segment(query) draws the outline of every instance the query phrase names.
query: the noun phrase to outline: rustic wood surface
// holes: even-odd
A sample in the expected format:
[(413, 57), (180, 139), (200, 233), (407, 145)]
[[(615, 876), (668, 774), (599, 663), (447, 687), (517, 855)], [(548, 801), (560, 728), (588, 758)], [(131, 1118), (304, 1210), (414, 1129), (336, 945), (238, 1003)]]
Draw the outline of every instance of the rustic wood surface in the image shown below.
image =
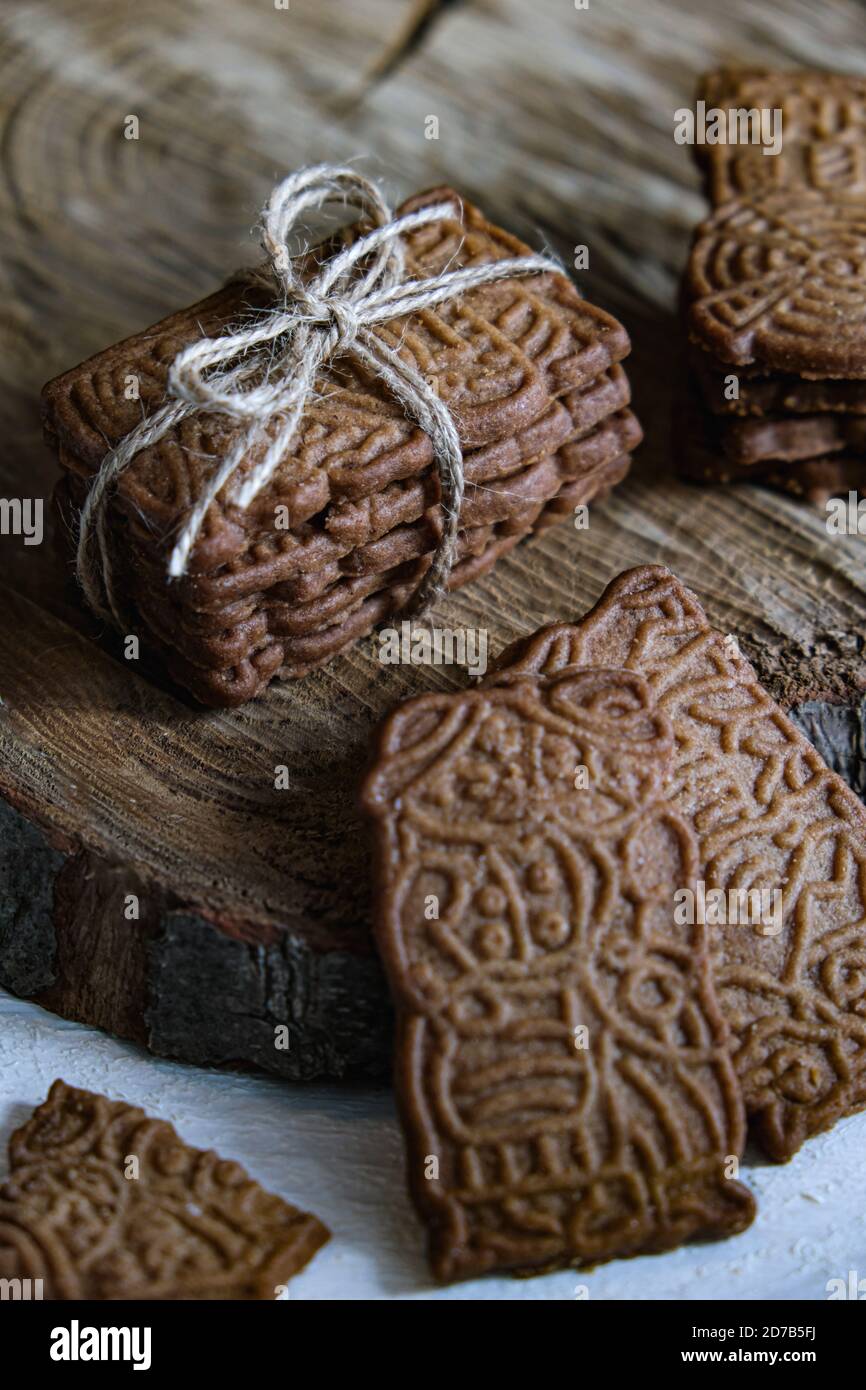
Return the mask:
[[(285, 10), (266, 0), (137, 0), (29, 0), (0, 16), (1, 137), (0, 497), (50, 497), (57, 467), (40, 441), (38, 391), (48, 377), (214, 288), (234, 266), (257, 258), (249, 230), (273, 181), (292, 166), (321, 159), (358, 159), (397, 196), (443, 181), (459, 187), (504, 225), (571, 260), (575, 245), (589, 246), (590, 269), (577, 278), (586, 295), (623, 317), (635, 344), (628, 368), (647, 438), (631, 478), (580, 532), (564, 526), (522, 546), (488, 577), (441, 604), (440, 623), (487, 628), (491, 652), (545, 622), (582, 613), (616, 572), (643, 562), (665, 563), (698, 592), (715, 624), (737, 635), (769, 687), (859, 790), (863, 784), (864, 541), (827, 535), (823, 516), (759, 488), (703, 489), (676, 482), (668, 465), (672, 392), (677, 374), (676, 284), (692, 227), (704, 208), (688, 152), (673, 141), (673, 111), (690, 102), (698, 72), (721, 61), (822, 65), (866, 73), (862, 9), (854, 0), (677, 3), (667, 0), (594, 0), (582, 11), (568, 0), (480, 0), (452, 3), (293, 0)], [(0, 535), (4, 612), (0, 633), (0, 982), (55, 1009), (194, 1062), (253, 1062), (289, 1076), (382, 1074), (387, 1062), (388, 1007), (368, 932), (368, 853), (353, 797), (371, 726), (404, 695), (463, 682), (459, 668), (380, 667), (369, 641), (303, 682), (277, 687), (234, 714), (198, 712), (165, 682), (133, 672), (86, 620), (49, 536), (39, 548)], [(289, 1051), (274, 1049), (274, 1027), (290, 1024)], [(124, 917), (124, 900), (134, 892), (142, 905), (138, 922)], [(290, 766), (291, 788), (274, 790), (275, 765)], [(124, 138), (127, 116), (138, 116), (139, 139)], [(424, 138), (429, 115), (439, 118), (439, 139)]]

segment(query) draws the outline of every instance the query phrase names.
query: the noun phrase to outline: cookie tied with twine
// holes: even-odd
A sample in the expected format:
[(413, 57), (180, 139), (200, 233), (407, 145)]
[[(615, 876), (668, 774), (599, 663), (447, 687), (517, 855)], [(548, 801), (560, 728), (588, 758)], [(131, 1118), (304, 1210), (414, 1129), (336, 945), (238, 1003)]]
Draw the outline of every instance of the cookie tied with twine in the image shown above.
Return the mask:
[[(186, 517), (168, 560), (167, 579), (182, 578), (211, 504), (227, 489), (233, 505), (246, 509), (273, 476), (285, 456), (323, 366), (338, 357), (350, 357), (381, 380), (406, 413), (429, 436), (440, 481), (443, 522), (440, 543), (407, 611), (426, 613), (445, 590), (455, 556), (464, 486), (463, 454), (457, 429), (449, 412), (425, 378), (373, 332), (374, 326), (442, 303), (494, 281), (538, 273), (561, 273), (561, 265), (547, 256), (532, 254), (454, 269), (423, 279), (406, 278), (403, 235), (453, 213), (452, 203), (439, 203), (396, 217), (375, 184), (350, 168), (322, 164), (299, 170), (275, 186), (264, 209), (262, 242), (268, 260), (252, 276), (273, 291), (273, 305), (254, 312), (241, 327), (212, 338), (202, 337), (178, 353), (169, 369), (166, 401), (106, 454), (81, 511), (76, 573), (89, 606), (100, 617), (122, 630), (128, 630), (115, 590), (109, 547), (108, 500), (119, 478), (140, 451), (156, 443), (194, 412), (218, 413), (244, 426), (236, 443), (221, 459)], [(366, 230), (303, 277), (310, 259), (290, 253), (289, 241), (310, 213), (336, 203), (353, 210)], [(264, 444), (264, 453), (232, 493), (235, 475), (252, 452)]]

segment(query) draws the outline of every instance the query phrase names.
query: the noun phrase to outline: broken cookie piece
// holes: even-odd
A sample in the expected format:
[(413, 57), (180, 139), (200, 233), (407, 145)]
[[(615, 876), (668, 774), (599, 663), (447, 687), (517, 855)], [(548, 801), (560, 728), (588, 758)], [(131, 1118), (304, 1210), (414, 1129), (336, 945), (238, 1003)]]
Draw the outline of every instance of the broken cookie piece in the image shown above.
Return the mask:
[(186, 1145), (166, 1121), (152, 1119), (136, 1107), (56, 1081), (46, 1100), (9, 1140), (11, 1175), (0, 1188), (0, 1277), (41, 1280), (45, 1299), (274, 1299), (286, 1281), (299, 1272), (330, 1237), (322, 1222), (261, 1188), (238, 1163)]

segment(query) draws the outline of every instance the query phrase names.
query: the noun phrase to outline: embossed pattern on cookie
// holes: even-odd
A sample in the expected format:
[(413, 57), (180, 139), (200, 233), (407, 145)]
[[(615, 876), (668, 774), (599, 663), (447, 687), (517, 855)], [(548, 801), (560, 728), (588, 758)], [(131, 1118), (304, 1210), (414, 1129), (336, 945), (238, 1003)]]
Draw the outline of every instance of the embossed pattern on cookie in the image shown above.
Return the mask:
[[(393, 573), (413, 562), (418, 585), (444, 533), (441, 488), (431, 441), (403, 412), (383, 384), (348, 357), (324, 365), (290, 444), (269, 483), (242, 509), (234, 499), (245, 475), (259, 460), (276, 425), (272, 420), (208, 512), (180, 580), (166, 584), (167, 553), (220, 458), (248, 425), (214, 412), (195, 411), (157, 442), (137, 453), (109, 495), (113, 586), (131, 628), (139, 624), (146, 649), (162, 658), (174, 677), (206, 705), (237, 705), (258, 695), (274, 676), (296, 678), (332, 658), (414, 595), (407, 572)], [(451, 413), (463, 449), (465, 486), (453, 588), (483, 570), (533, 528), (562, 516), (568, 498), (586, 502), (621, 480), (642, 434), (629, 404), (629, 382), (618, 364), (630, 349), (628, 334), (612, 316), (582, 300), (567, 276), (554, 270), (476, 287), (447, 302), (371, 329), (426, 380)], [(174, 355), (204, 333), (213, 337), (266, 299), (261, 287), (236, 283), (47, 383), (42, 398), (45, 433), (66, 474), (55, 495), (70, 539), (104, 454), (162, 401)], [(521, 255), (529, 250), (449, 189), (435, 189), (402, 205), (404, 213), (426, 203), (445, 204), (445, 215), (404, 237), (406, 273), (415, 278)], [(333, 238), (351, 240), (357, 227)]]
[(763, 370), (799, 373), (807, 377), (866, 378), (866, 198), (839, 195), (830, 201), (816, 193), (778, 193), (756, 203), (732, 203), (721, 209), (698, 228), (684, 281), (689, 337), (725, 362), (737, 365), (759, 365)]
[(137, 1107), (69, 1086), (55, 1080), (46, 1100), (10, 1139), (10, 1176), (0, 1188), (0, 1278), (42, 1279), (45, 1298), (69, 1300), (112, 1299), (274, 1299), (282, 1284), (302, 1269), (330, 1236), (321, 1222), (258, 1186), (237, 1163), (185, 1145), (168, 1122), (152, 1119)]
[(670, 718), (675, 738), (673, 774), (666, 793), (673, 808), (697, 831), (702, 876), (709, 888), (782, 890), (781, 931), (769, 936), (756, 926), (734, 925), (712, 928), (717, 991), (733, 1036), (734, 1060), (756, 1134), (769, 1156), (785, 1162), (807, 1138), (866, 1105), (866, 809), (767, 694), (732, 640), (713, 630), (694, 595), (663, 567), (644, 567), (621, 574), (582, 621), (547, 628), (504, 653), (491, 680), (512, 680), (605, 663), (621, 665), (645, 677), (660, 711)]
[[(175, 678), (205, 704), (232, 706), (253, 698), (274, 674), (281, 679), (296, 679), (319, 667), (371, 632), (376, 624), (399, 612), (409, 601), (430, 561), (429, 553), (414, 561), (410, 573), (401, 564), (395, 584), (382, 577), (380, 588), (335, 621), (307, 636), (275, 637), (281, 626), (279, 611), (274, 616), (274, 629), (262, 631), (261, 639), (233, 664), (216, 670), (196, 663), (178, 651), (175, 615), (164, 626), (149, 604), (147, 616), (152, 642)], [(575, 482), (569, 483), (547, 505), (538, 504), (536, 517), (477, 527), (460, 533), (456, 562), (449, 577), (448, 588), (453, 590), (480, 577), (531, 532), (541, 531), (571, 515), (575, 506), (601, 500), (628, 474), (631, 458), (627, 453), (594, 468)], [(418, 554), (415, 536), (403, 536), (409, 556)]]
[(841, 192), (866, 194), (866, 79), (819, 71), (772, 72), (767, 70), (722, 68), (703, 75), (697, 93), (708, 109), (781, 112), (781, 150), (766, 156), (760, 142), (694, 145), (695, 158), (705, 168), (709, 198), (717, 206), (738, 197), (757, 198), (782, 189), (808, 189), (830, 194)]
[[(463, 449), (479, 448), (522, 431), (544, 414), (553, 399), (584, 388), (629, 353), (629, 337), (616, 319), (582, 299), (566, 276), (543, 274), (471, 290), (456, 301), (380, 326), (376, 331), (427, 378), (454, 415)], [(211, 508), (207, 527), (192, 553), (192, 571), (247, 557), (252, 538), (281, 503), (295, 509), (301, 492), (306, 513), (323, 508), (334, 495), (364, 496), (380, 490), (383, 467), (394, 477), (418, 476), (432, 466), (431, 442), (388, 396), (379, 379), (368, 378), (350, 361), (342, 359), (324, 369), (287, 457), (269, 484), (243, 513), (224, 498)], [(261, 292), (237, 283), (98, 355), (47, 384), (41, 400), (48, 442), (64, 449), (64, 461), (92, 476), (107, 450), (162, 401), (173, 355), (204, 332), (215, 333), (264, 300)], [(204, 479), (238, 434), (240, 426), (220, 415), (196, 414), (189, 417), (159, 443), (140, 452), (119, 483), (116, 505), (127, 515), (150, 521), (152, 534), (160, 539), (200, 494)], [(453, 201), (455, 214), (406, 237), (406, 272), (419, 275), (527, 253), (527, 246), (493, 225), (451, 189), (437, 189), (403, 205), (402, 212), (426, 202)], [(238, 485), (267, 445), (267, 428), (259, 451), (253, 451), (238, 476)], [(137, 381), (140, 399), (127, 400), (129, 379)]]
[[(866, 415), (866, 380), (828, 379), (807, 380), (797, 375), (781, 373), (764, 374), (722, 363), (702, 350), (693, 347), (689, 360), (689, 366), (699, 386), (704, 405), (715, 414), (760, 417), (769, 414), (790, 414), (797, 415), (823, 412)], [(737, 396), (732, 396), (729, 389), (732, 372), (737, 378)]]
[(744, 1122), (722, 1018), (715, 1001), (703, 927), (674, 925), (673, 892), (697, 873), (697, 841), (663, 792), (674, 744), (668, 718), (655, 708), (642, 676), (618, 670), (593, 670), (501, 688), (411, 700), (385, 721), (362, 802), (376, 823), (376, 936), (397, 1006), (396, 1081), (407, 1145), (410, 1189), (429, 1230), (431, 1267), (446, 1281), (499, 1269), (530, 1272), (670, 1248), (692, 1237), (728, 1235), (749, 1225), (754, 1209), (750, 1193), (724, 1170), (742, 1149)]

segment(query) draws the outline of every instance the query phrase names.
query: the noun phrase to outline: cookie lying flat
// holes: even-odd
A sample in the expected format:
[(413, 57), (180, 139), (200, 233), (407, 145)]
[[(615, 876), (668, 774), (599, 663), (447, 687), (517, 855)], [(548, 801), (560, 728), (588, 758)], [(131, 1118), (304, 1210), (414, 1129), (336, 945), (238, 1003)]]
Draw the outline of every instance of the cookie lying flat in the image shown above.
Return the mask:
[(866, 1105), (866, 809), (762, 688), (733, 643), (712, 629), (695, 597), (664, 567), (643, 567), (618, 576), (583, 620), (543, 630), (504, 653), (491, 680), (555, 674), (569, 668), (616, 664), (643, 676), (675, 731), (674, 766), (666, 793), (670, 806), (698, 835), (700, 872), (708, 888), (782, 890), (779, 934), (768, 935), (758, 926), (712, 927), (718, 996), (733, 1035), (734, 1061), (757, 1136), (770, 1157), (784, 1162), (807, 1138)]
[[(742, 1148), (744, 1126), (739, 1095), (713, 990), (704, 928), (674, 926), (673, 890), (695, 878), (697, 839), (663, 794), (673, 750), (672, 730), (640, 676), (619, 670), (594, 670), (494, 689), (410, 700), (385, 721), (362, 799), (376, 826), (375, 932), (397, 1008), (396, 1083), (407, 1145), (410, 1189), (429, 1230), (430, 1260), (437, 1277), (448, 1280), (499, 1270), (532, 1272), (666, 1249), (695, 1236), (720, 1236), (744, 1229), (754, 1216), (751, 1194), (726, 1174)], [(589, 773), (586, 787), (575, 784), (581, 766)]]
[[(438, 498), (438, 476), (428, 470), (419, 476), (415, 450), (398, 442), (401, 422), (382, 418), (367, 440), (365, 456), (378, 449), (362, 470), (354, 444), (365, 438), (364, 423), (370, 424), (356, 398), (350, 402), (343, 396), (344, 417), (341, 431), (317, 429), (315, 419), (305, 422), (306, 445), (296, 467), (280, 481), (279, 502), (286, 507), (294, 532), (320, 513), (325, 529), (332, 530), (343, 516), (380, 503), (397, 486), (421, 488)], [(591, 430), (612, 413), (629, 405), (630, 387), (624, 371), (616, 364), (580, 389), (567, 392), (560, 400), (553, 400), (541, 416), (522, 425), (511, 434), (465, 453), (464, 476), (473, 483), (486, 483), (505, 476)], [(177, 521), (177, 498), (129, 517), (130, 533), (152, 553), (154, 530), (170, 530)], [(82, 506), (90, 485), (92, 468), (62, 444), (57, 453)], [(250, 544), (274, 539), (273, 508), (249, 518)], [(405, 434), (410, 428), (404, 420), (401, 427)], [(326, 446), (334, 456), (327, 459)]]
[[(748, 482), (763, 485), (802, 499), (815, 506), (823, 506), (828, 498), (862, 488), (866, 482), (866, 452), (852, 452), (844, 447), (830, 453), (781, 461), (739, 462), (731, 458), (725, 443), (727, 424), (701, 410), (696, 391), (688, 388), (680, 397), (679, 419), (685, 426), (674, 434), (673, 455), (678, 471), (685, 477), (704, 483), (725, 483)], [(767, 435), (776, 440), (797, 439), (797, 430), (768, 421)], [(833, 417), (849, 421), (851, 434), (855, 439), (860, 432), (853, 424), (856, 417)], [(810, 428), (809, 432), (818, 440), (830, 437), (819, 429)], [(762, 426), (762, 420), (742, 422)], [(801, 421), (791, 421), (791, 427)]]
[[(296, 601), (297, 633), (310, 633), (322, 626), (315, 602), (330, 594), (333, 586), (341, 580), (376, 574), (382, 575), (405, 560), (433, 552), (440, 532), (440, 512), (438, 504), (424, 508), (423, 497), (409, 498), (406, 515), (399, 510), (390, 514), (392, 522), (381, 534), (357, 545), (341, 534), (311, 537), (310, 543), (285, 554), (285, 578), (265, 595), (253, 594), (242, 622), (257, 613), (268, 628), (275, 608)], [(538, 460), (511, 477), (485, 486), (468, 485), (461, 513), (464, 534), (489, 525), (511, 524), (530, 527), (543, 505), (554, 498), (565, 485), (591, 475), (637, 445), (642, 437), (639, 425), (630, 411), (618, 412), (585, 439)], [(186, 633), (214, 634), (223, 642), (239, 620), (226, 612), (235, 602), (196, 609), (184, 604), (173, 591), (164, 594), (157, 574), (140, 558), (140, 573), (147, 577), (130, 588), (133, 601), (141, 606), (156, 601), (177, 614), (177, 647), (184, 654)], [(301, 550), (308, 567), (298, 571)], [(299, 579), (306, 595), (317, 589), (310, 597), (301, 597)], [(209, 592), (202, 586), (202, 602), (206, 602)]]
[(843, 451), (858, 453), (866, 449), (866, 417), (828, 412), (822, 414), (802, 415), (793, 417), (775, 416), (758, 419), (736, 419), (720, 421), (717, 426), (718, 437), (728, 459), (747, 468), (758, 468), (767, 461), (794, 462)]
[[(379, 589), (325, 627), (308, 636), (277, 639), (269, 632), (248, 655), (229, 666), (213, 670), (178, 653), (174, 616), (163, 637), (157, 609), (148, 607), (147, 616), (152, 647), (160, 654), (172, 675), (206, 705), (234, 707), (254, 697), (275, 674), (281, 679), (296, 679), (324, 664), (370, 633), (377, 624), (400, 612), (409, 601), (430, 562), (429, 553), (414, 560), (414, 569), (393, 585)], [(455, 589), (486, 574), (494, 564), (530, 534), (561, 522), (579, 504), (601, 501), (628, 473), (631, 461), (627, 453), (603, 463), (563, 489), (548, 504), (536, 504), (537, 517), (473, 528), (458, 535), (457, 560), (449, 576), (448, 589)], [(404, 527), (405, 554), (418, 556), (417, 537)]]
[(725, 362), (811, 377), (866, 378), (866, 281), (861, 270), (866, 256), (866, 198), (837, 194), (831, 201), (820, 194), (800, 191), (775, 193), (756, 203), (739, 202), (726, 205), (698, 228), (686, 273), (684, 289), (689, 335), (693, 342)]
[[(346, 503), (320, 528), (306, 528), (303, 535), (279, 533), (249, 555), (249, 564), (222, 567), (211, 575), (189, 576), (167, 588), (158, 555), (148, 554), (146, 538), (132, 525), (124, 542), (127, 558), (121, 592), (143, 619), (151, 647), (161, 655), (174, 676), (205, 704), (239, 704), (257, 694), (275, 673), (292, 679), (323, 663), (372, 628), (374, 606), (368, 606), (369, 622), (344, 623), (342, 644), (335, 640), (334, 624), (357, 612), (364, 599), (390, 582), (397, 568), (431, 555), (439, 539), (441, 510), (438, 504), (426, 508), (423, 484), (409, 480), (391, 484), (379, 498)], [(641, 441), (641, 428), (630, 409), (614, 409), (592, 429), (510, 475), (485, 483), (470, 481), (466, 489), (458, 560), (470, 553), (463, 538), (479, 534), (486, 527), (507, 525), (512, 545), (530, 530), (546, 504), (567, 490), (572, 506), (589, 501), (621, 480), (629, 466), (619, 461)], [(85, 498), (83, 479), (68, 473), (54, 492), (64, 534), (74, 532), (76, 512)], [(623, 373), (614, 373), (596, 396), (595, 409), (611, 407), (629, 393)], [(405, 573), (399, 577), (400, 603), (408, 603), (414, 591)], [(394, 598), (375, 604), (376, 620), (397, 610)], [(450, 587), (455, 588), (475, 576), (458, 564)], [(569, 510), (561, 506), (547, 513), (545, 526)], [(490, 551), (490, 565), (505, 550)], [(373, 538), (360, 545), (359, 537), (372, 532)], [(415, 567), (416, 586), (425, 570)], [(304, 656), (296, 645), (303, 638)]]
[(680, 466), (681, 475), (702, 483), (749, 483), (764, 486), (799, 499), (816, 508), (824, 508), (829, 499), (846, 495), (850, 491), (862, 492), (866, 486), (866, 454), (852, 455), (842, 452), (785, 464), (750, 466), (734, 465), (725, 460), (720, 464), (718, 456), (700, 452), (692, 446)]
[[(308, 581), (319, 573), (329, 583), (341, 573), (359, 574), (389, 568), (397, 559), (385, 562), (378, 557), (390, 548), (394, 536), (412, 530), (417, 538), (415, 554), (434, 550), (440, 530), (441, 507), (438, 502), (425, 507), (423, 489), (394, 484), (395, 498), (384, 492), (381, 505), (361, 518), (358, 528), (367, 531), (367, 539), (358, 540), (349, 520), (344, 530), (305, 528), (301, 535), (275, 533), (270, 544), (256, 549), (247, 565), (223, 569), (210, 576), (187, 576), (170, 586), (170, 598), (185, 609), (209, 611), (248, 595), (268, 596), (275, 589), (279, 598), (310, 597)], [(469, 483), (461, 510), (461, 529), (504, 521), (519, 514), (523, 504), (550, 499), (564, 480), (573, 478), (637, 446), (642, 438), (641, 428), (630, 409), (614, 413), (584, 437), (534, 462), (512, 476), (483, 485)], [(136, 598), (138, 589), (166, 591), (157, 558), (146, 554), (134, 532), (129, 533), (134, 558), (132, 593)], [(301, 593), (291, 587), (296, 578), (306, 582), (306, 591)]]
[(305, 1266), (330, 1235), (321, 1222), (262, 1189), (237, 1163), (185, 1145), (168, 1122), (151, 1119), (139, 1108), (57, 1082), (30, 1119), (12, 1135), (9, 1146), (11, 1175), (0, 1188), (0, 1277), (40, 1279), (49, 1299), (273, 1299), (282, 1285)]
[[(107, 499), (106, 543), (119, 624), (133, 628), (182, 683), (191, 667), (191, 691), (206, 703), (236, 703), (256, 696), (274, 676), (297, 677), (342, 649), (307, 616), (296, 619), (284, 650), (265, 619), (272, 605), (321, 598), (334, 581), (384, 573), (439, 546), (442, 529), (441, 484), (431, 441), (394, 401), (390, 389), (349, 354), (322, 365), (294, 434), (267, 485), (244, 507), (236, 499), (281, 426), (271, 417), (252, 446), (247, 444), (248, 421), (196, 410), (131, 459)], [(560, 488), (560, 459), (569, 487), (579, 469), (601, 469), (603, 462), (561, 453), (625, 412), (630, 390), (619, 363), (630, 351), (628, 335), (613, 317), (582, 300), (566, 275), (549, 270), (466, 288), (452, 299), (378, 324), (369, 331), (412, 371), (421, 375), (452, 416), (469, 482), (459, 520), (464, 531), (534, 512)], [(163, 402), (172, 362), (183, 348), (236, 326), (268, 301), (261, 286), (236, 283), (65, 373), (42, 390), (44, 431), (66, 474), (59, 502), (79, 514), (107, 451)], [(409, 281), (522, 256), (529, 250), (449, 189), (435, 189), (404, 204), (401, 213), (442, 204), (436, 221), (408, 231), (401, 239)], [(168, 584), (166, 567), (179, 533), (220, 461), (242, 440), (247, 453), (232, 480), (210, 505), (180, 578)], [(359, 235), (357, 225), (299, 259), (300, 276)], [(197, 613), (231, 609), (214, 629), (199, 626)], [(628, 452), (639, 440), (625, 430), (606, 463)], [(365, 629), (356, 606), (344, 628), (362, 636)], [(417, 546), (407, 554), (405, 530), (415, 523)], [(303, 661), (290, 646), (296, 640), (310, 649)], [(331, 627), (340, 609), (328, 598)], [(513, 487), (497, 486), (523, 473)]]
[[(254, 576), (248, 580), (252, 600), (247, 611), (234, 609), (234, 575), (221, 576), (211, 581), (185, 580), (188, 598), (193, 584), (206, 613), (217, 618), (215, 625), (197, 623), (198, 611), (174, 597), (181, 585), (164, 594), (160, 576), (141, 562), (135, 566), (128, 595), (146, 623), (151, 647), (159, 653), (174, 676), (205, 704), (235, 705), (253, 697), (276, 672), (286, 679), (296, 678), (332, 658), (410, 600), (414, 589), (406, 573), (391, 593), (377, 593), (388, 586), (396, 568), (429, 558), (438, 538), (438, 508), (431, 508), (418, 523), (394, 527), (377, 540), (356, 548), (319, 534), (283, 554), (280, 582), (264, 602)], [(468, 488), (463, 515), (480, 521), (459, 533), (456, 564), (448, 584), (452, 590), (476, 578), (531, 531), (543, 513), (545, 527), (615, 486), (628, 472), (628, 450), (640, 443), (641, 430), (632, 412), (616, 412), (586, 437), (562, 448), (551, 460), (540, 460), (519, 476), (530, 484), (521, 498), (521, 484)], [(462, 561), (486, 553), (485, 563), (469, 567)], [(345, 604), (334, 591), (340, 583), (346, 586)], [(378, 585), (351, 584), (369, 577), (378, 578)], [(219, 600), (224, 593), (234, 611), (229, 614)], [(415, 587), (425, 569), (416, 566)]]
[(841, 452), (801, 461), (792, 465), (762, 465), (760, 483), (801, 499), (814, 507), (824, 509), (831, 498), (846, 497), (850, 491), (862, 493), (866, 490), (866, 453), (852, 454)]
[(704, 168), (709, 199), (717, 206), (739, 196), (757, 197), (781, 189), (802, 189), (866, 194), (866, 79), (819, 71), (774, 72), (762, 69), (721, 68), (703, 75), (696, 95), (710, 109), (781, 112), (781, 149), (777, 154), (765, 155), (760, 143), (696, 144), (693, 148), (696, 160)]
[[(748, 368), (737, 368), (721, 362), (699, 348), (693, 348), (689, 358), (689, 365), (699, 385), (704, 404), (714, 413), (722, 415), (755, 416), (786, 414), (795, 415), (829, 412), (862, 415), (866, 414), (866, 381), (839, 379), (808, 380), (792, 374), (762, 374)], [(728, 399), (727, 384), (732, 372), (738, 379), (737, 398)]]

